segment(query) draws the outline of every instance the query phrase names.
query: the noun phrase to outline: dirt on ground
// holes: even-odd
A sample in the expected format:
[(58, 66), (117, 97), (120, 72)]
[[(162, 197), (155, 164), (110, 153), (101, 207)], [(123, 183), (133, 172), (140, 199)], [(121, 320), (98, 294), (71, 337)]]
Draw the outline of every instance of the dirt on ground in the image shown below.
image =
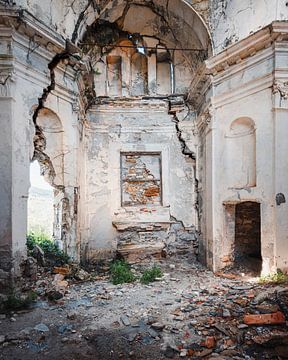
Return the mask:
[[(26, 310), (4, 312), (0, 316), (0, 359), (7, 360), (57, 359), (61, 360), (86, 359), (106, 360), (111, 359), (135, 359), (157, 360), (170, 358), (213, 359), (288, 359), (288, 285), (259, 284), (257, 278), (226, 273), (214, 274), (192, 259), (182, 256), (156, 262), (163, 272), (163, 277), (152, 283), (145, 285), (138, 281), (129, 284), (113, 285), (108, 276), (94, 276), (92, 280), (82, 281), (71, 279), (61, 279), (65, 295), (58, 300), (48, 300), (45, 291), (55, 279), (55, 275), (47, 273), (42, 274), (29, 285), (39, 296)], [(142, 267), (135, 266), (134, 273), (141, 273)]]

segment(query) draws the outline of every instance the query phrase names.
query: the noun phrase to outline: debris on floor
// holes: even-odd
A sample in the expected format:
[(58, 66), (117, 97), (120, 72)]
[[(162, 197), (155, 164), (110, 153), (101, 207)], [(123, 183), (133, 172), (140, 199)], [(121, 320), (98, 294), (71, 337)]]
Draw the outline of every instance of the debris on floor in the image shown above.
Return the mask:
[[(56, 267), (50, 275), (44, 273), (28, 286), (38, 294), (38, 299), (30, 308), (19, 311), (10, 311), (0, 315), (0, 360), (24, 359), (95, 359), (96, 352), (99, 359), (140, 359), (153, 360), (173, 358), (210, 359), (278, 359), (288, 359), (288, 330), (287, 325), (288, 285), (259, 284), (255, 278), (247, 279), (226, 276), (220, 273), (214, 274), (192, 259), (185, 257), (176, 257), (157, 262), (164, 276), (146, 285), (138, 281), (123, 284), (113, 285), (107, 275), (96, 276), (81, 269), (76, 270)], [(134, 275), (140, 279), (144, 269), (139, 264), (131, 268)]]

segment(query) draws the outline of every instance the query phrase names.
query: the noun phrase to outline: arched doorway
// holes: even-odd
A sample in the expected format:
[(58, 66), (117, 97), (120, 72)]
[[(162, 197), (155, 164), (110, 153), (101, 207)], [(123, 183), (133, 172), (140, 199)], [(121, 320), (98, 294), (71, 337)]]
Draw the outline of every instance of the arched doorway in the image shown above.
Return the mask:
[(29, 193), (28, 212), (28, 234), (31, 232), (41, 235), (50, 240), (54, 240), (61, 249), (64, 247), (63, 225), (64, 221), (62, 215), (62, 211), (64, 199), (64, 168), (63, 127), (58, 115), (48, 108), (42, 108), (38, 113), (36, 131), (34, 138), (34, 152), (30, 169), (30, 183), (31, 185)]

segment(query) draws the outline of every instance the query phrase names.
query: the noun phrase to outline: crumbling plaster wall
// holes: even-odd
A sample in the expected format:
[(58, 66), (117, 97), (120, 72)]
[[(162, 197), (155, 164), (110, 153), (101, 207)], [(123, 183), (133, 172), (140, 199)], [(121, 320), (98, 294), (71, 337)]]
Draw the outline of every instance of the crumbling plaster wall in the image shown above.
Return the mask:
[[(46, 72), (48, 77), (36, 78), (36, 66), (29, 70), (29, 76), (24, 78), (22, 84), (20, 79), (22, 75), (19, 73), (19, 90), (29, 112), (26, 116), (30, 123), (29, 146), (30, 153), (29, 159), (23, 159), (24, 166), (28, 168), (28, 181), (29, 179), (29, 169), (31, 160), (37, 160), (40, 165), (42, 174), (47, 182), (54, 188), (55, 202), (55, 206), (60, 205), (62, 217), (60, 220), (61, 226), (61, 238), (64, 248), (72, 258), (78, 259), (78, 246), (76, 242), (77, 236), (77, 219), (75, 211), (75, 205), (77, 207), (79, 182), (78, 177), (78, 156), (80, 127), (79, 116), (75, 109), (76, 100), (74, 95), (78, 92), (77, 84), (73, 80), (75, 76), (72, 71), (69, 74), (69, 68), (63, 67), (55, 70), (55, 90), (50, 93), (44, 103), (45, 107), (41, 108), (35, 118), (35, 112), (39, 105), (35, 103), (35, 99), (41, 98), (44, 89), (46, 89), (51, 83), (50, 72), (47, 72), (48, 64), (44, 62), (41, 64), (44, 75)], [(26, 224), (27, 218), (23, 217), (26, 232)], [(33, 60), (37, 62), (37, 58)]]
[[(171, 224), (178, 223), (183, 230), (182, 240), (186, 229), (186, 239), (190, 247), (196, 238), (195, 226), (197, 222), (195, 206), (194, 177), (193, 160), (188, 156), (184, 157), (172, 116), (168, 114), (168, 102), (161, 100), (125, 100), (106, 100), (89, 111), (89, 124), (86, 132), (87, 142), (86, 169), (86, 204), (85, 211), (86, 215), (87, 241), (86, 257), (94, 260), (112, 251), (121, 250), (121, 245), (152, 247), (159, 247), (160, 251), (169, 243), (169, 233)], [(121, 203), (121, 153), (160, 153), (162, 160), (161, 170), (162, 178), (162, 204), (149, 205), (125, 206)], [(192, 128), (193, 119), (186, 120)], [(174, 238), (174, 246), (178, 243)]]
[(93, 1), (87, 0), (65, 0), (61, 1), (55, 0), (48, 1), (40, 0), (17, 0), (13, 1), (7, 0), (1, 0), (0, 5), (3, 5), (8, 8), (18, 10), (26, 10), (31, 14), (39, 21), (58, 33), (62, 37), (71, 39), (74, 30), (80, 15), (89, 5)]
[(287, 1), (279, 0), (265, 0), (261, 1), (255, 0), (212, 0), (210, 3), (210, 8), (209, 27), (212, 34), (214, 53), (218, 53), (231, 44), (243, 39), (251, 34), (268, 25), (273, 21), (278, 20), (286, 20), (288, 16), (288, 10)]
[[(3, 128), (4, 143), (13, 136), (13, 142), (5, 148), (6, 152), (3, 156), (3, 164), (7, 165), (4, 172), (10, 180), (7, 185), (5, 176), (3, 176), (6, 202), (5, 217), (3, 213), (3, 228), (7, 230), (1, 238), (3, 258), (7, 255), (7, 261), (3, 262), (8, 278), (11, 274), (20, 275), (20, 262), (25, 256), (25, 239), (27, 215), (27, 200), (29, 185), (29, 166), (32, 158), (39, 160), (47, 179), (56, 189), (58, 193), (63, 192), (64, 206), (63, 224), (66, 231), (64, 237), (69, 254), (76, 258), (78, 254), (77, 231), (83, 230), (77, 219), (78, 211), (83, 203), (78, 204), (81, 189), (79, 189), (80, 179), (85, 183), (78, 161), (80, 154), (86, 151), (80, 144), (82, 134), (83, 106), (75, 99), (78, 95), (78, 73), (70, 68), (70, 50), (64, 47), (63, 38), (69, 37), (76, 41), (79, 30), (78, 26), (86, 15), (92, 14), (92, 22), (96, 16), (97, 10), (89, 13), (88, 2), (73, 2), (73, 6), (67, 9), (59, 8), (60, 4), (49, 3), (49, 12), (46, 3), (39, 6), (39, 2), (21, 2), (1, 1), (1, 21), (8, 26), (1, 46), (3, 71), (1, 70), (2, 101), (5, 106), (7, 118), (6, 129)], [(60, 140), (64, 143), (58, 149), (60, 161), (53, 145), (54, 141), (45, 127), (45, 111), (55, 114), (61, 124), (63, 132)], [(179, 128), (174, 127), (178, 138), (178, 145), (182, 149), (178, 136)], [(202, 40), (207, 46), (207, 38), (204, 31)], [(8, 68), (6, 55), (11, 56)], [(20, 121), (19, 113), (26, 120)], [(11, 271), (14, 262), (17, 268)], [(81, 12), (88, 8), (88, 14)], [(32, 16), (26, 13), (23, 9), (27, 10)], [(74, 59), (73, 66), (78, 62)], [(66, 20), (69, 24), (66, 29)], [(9, 39), (6, 44), (7, 35)]]
[[(2, 126), (1, 137), (1, 212), (0, 259), (0, 293), (10, 288), (17, 277), (21, 276), (21, 266), (26, 256), (27, 208), (28, 191), (30, 186), (29, 179), (30, 161), (34, 158), (38, 159), (48, 171), (47, 178), (53, 182), (49, 175), (54, 175), (58, 185), (62, 187), (70, 206), (66, 213), (69, 228), (66, 237), (67, 246), (71, 255), (77, 257), (76, 242), (76, 226), (73, 222), (75, 217), (74, 212), (75, 186), (77, 189), (77, 171), (78, 125), (78, 114), (73, 111), (72, 107), (75, 101), (75, 95), (78, 90), (74, 74), (64, 67), (56, 71), (56, 79), (57, 85), (54, 91), (45, 102), (45, 106), (57, 117), (63, 126), (63, 153), (58, 148), (58, 155), (54, 153), (54, 157), (58, 156), (62, 157), (63, 167), (58, 166), (56, 175), (55, 169), (50, 169), (54, 159), (49, 164), (49, 147), (55, 143), (53, 133), (46, 132), (42, 127), (45, 122), (45, 112), (41, 114), (43, 122), (36, 123), (38, 119), (33, 116), (38, 106), (37, 101), (42, 96), (43, 92), (51, 83), (50, 72), (47, 66), (54, 54), (42, 44), (37, 44), (27, 37), (20, 33), (14, 33), (12, 27), (1, 25), (0, 88)], [(39, 132), (45, 134), (39, 143)], [(52, 139), (47, 140), (50, 135)], [(37, 144), (37, 149), (33, 146)]]
[[(216, 109), (214, 118), (215, 126), (213, 133), (214, 148), (213, 171), (214, 184), (212, 197), (214, 205), (214, 215), (213, 213), (215, 227), (210, 235), (213, 239), (213, 257), (215, 262), (214, 266), (219, 268), (226, 264), (230, 264), (233, 260), (233, 256), (234, 236), (230, 238), (225, 237), (226, 229), (229, 224), (224, 222), (225, 216), (225, 204), (236, 203), (242, 201), (255, 201), (261, 203), (261, 238), (263, 263), (269, 270), (273, 269), (275, 262), (274, 254), (275, 234), (273, 190), (273, 124), (271, 116), (266, 116), (270, 113), (271, 105), (271, 95), (270, 88), (259, 92), (244, 99), (235, 100), (230, 104), (226, 104), (224, 107)], [(229, 162), (225, 153), (225, 142), (227, 142), (227, 132), (232, 120), (245, 115), (253, 119), (256, 125), (256, 171), (257, 175), (256, 186), (243, 185), (241, 189), (237, 185), (230, 181), (232, 171), (235, 179), (235, 173), (240, 175), (242, 165), (240, 152), (238, 162)], [(255, 108), (255, 103), (262, 103), (263, 106)], [(221, 168), (221, 172), (216, 170)]]
[[(100, 15), (100, 20), (90, 24), (83, 38), (83, 50), (93, 63), (96, 104), (88, 110), (88, 120), (85, 131), (87, 140), (85, 168), (86, 174), (85, 185), (85, 198), (82, 202), (85, 215), (81, 233), (81, 246), (82, 258), (92, 261), (121, 250), (133, 247), (158, 248), (158, 252), (166, 245), (174, 248), (179, 239), (192, 243), (197, 240), (196, 232), (198, 219), (196, 215), (197, 199), (197, 180), (195, 176), (195, 168), (196, 138), (193, 133), (195, 117), (195, 113), (190, 110), (187, 98), (189, 87), (198, 66), (207, 55), (209, 44), (209, 37), (206, 29), (193, 10), (179, 1), (170, 3), (167, 9), (162, 9), (163, 2), (157, 1), (151, 3), (131, 2), (128, 7), (125, 1), (110, 2), (106, 12)], [(121, 152), (155, 153), (161, 154), (162, 196), (161, 204), (149, 205), (145, 203), (131, 207), (121, 204), (121, 173), (120, 164)], [(130, 88), (134, 86), (132, 59), (136, 49), (124, 48), (134, 43), (142, 45), (145, 52), (141, 59), (148, 61), (143, 73), (147, 72), (147, 88), (135, 98)], [(160, 76), (156, 64), (157, 52), (152, 48), (161, 43), (163, 49), (167, 47), (202, 48), (202, 52), (178, 52), (170, 57), (175, 74)], [(163, 84), (173, 81), (173, 85), (162, 93)], [(179, 100), (176, 95), (169, 97), (172, 92), (181, 92), (185, 94)], [(180, 17), (184, 16), (183, 29), (178, 28)], [(194, 29), (189, 30), (193, 22), (199, 25)]]
[[(281, 0), (236, 0), (232, 1), (224, 0), (186, 0), (186, 3), (190, 4), (204, 20), (212, 36), (214, 52), (217, 53), (229, 45), (246, 37), (252, 32), (254, 32), (276, 20), (287, 20), (288, 8), (285, 1)], [(56, 0), (38, 2), (40, 0), (1, 0), (1, 3), (7, 6), (12, 6), (16, 9), (26, 9), (37, 18), (56, 31), (64, 38), (77, 38), (77, 28), (83, 35), (86, 26), (85, 23), (89, 25), (107, 9), (115, 8), (122, 2), (118, 0), (66, 0), (60, 2)], [(162, 0), (158, 3), (165, 8), (167, 4), (167, 0)], [(120, 5), (123, 11), (126, 4)], [(117, 18), (116, 14), (113, 21), (111, 17), (111, 23)]]
[[(207, 61), (207, 66), (214, 75), (212, 80), (213, 90), (212, 105), (209, 110), (209, 120), (206, 124), (206, 136), (204, 141), (206, 148), (210, 147), (210, 151), (206, 153), (206, 184), (204, 190), (205, 198), (211, 199), (211, 209), (206, 208), (204, 215), (205, 238), (204, 245), (208, 262), (214, 270), (233, 264), (235, 232), (235, 204), (247, 201), (260, 203), (261, 221), (261, 242), (262, 270), (264, 274), (273, 271), (277, 268), (287, 271), (287, 208), (286, 201), (287, 183), (286, 162), (282, 161), (287, 150), (287, 142), (284, 135), (287, 131), (287, 123), (282, 122), (287, 113), (285, 84), (287, 80), (287, 23), (274, 22), (269, 28), (265, 28), (236, 44), (231, 46), (229, 54), (223, 52)], [(251, 183), (243, 181), (243, 169), (249, 177), (252, 169), (255, 178)], [(233, 142), (238, 144), (238, 152), (236, 157), (231, 157), (231, 146)], [(241, 124), (241, 133), (247, 124), (245, 137), (240, 133), (234, 133), (236, 123)], [(207, 184), (207, 165), (211, 164), (211, 182)], [(251, 152), (247, 163), (244, 156), (249, 147)], [(255, 141), (255, 147), (246, 146), (249, 141)], [(240, 144), (242, 136), (245, 149)], [(277, 206), (277, 200), (282, 199)]]
[[(12, 131), (10, 125), (6, 124), (6, 128), (3, 127), (3, 136), (7, 136), (3, 140), (3, 164), (7, 165), (3, 174), (7, 174), (3, 178), (5, 181), (3, 199), (6, 199), (6, 209), (3, 215), (3, 228), (6, 228), (8, 232), (3, 237), (3, 252), (8, 252), (10, 257), (11, 250), (18, 253), (22, 256), (25, 252), (23, 240), (17, 240), (17, 235), (19, 239), (24, 234), (25, 220), (16, 226), (19, 218), (25, 218), (27, 190), (29, 186), (26, 175), (28, 174), (29, 160), (34, 149), (31, 149), (31, 140), (34, 129), (31, 119), (37, 98), (43, 94), (43, 90), (51, 83), (51, 74), (48, 69), (48, 65), (58, 51), (59, 54), (64, 50), (63, 43), (58, 49), (51, 47), (45, 50), (36, 42), (42, 39), (35, 37), (28, 38), (24, 46), (15, 46), (10, 44), (7, 48), (14, 48), (13, 56), (18, 59), (17, 61), (29, 69), (29, 71), (20, 66), (14, 76), (9, 77), (9, 82), (5, 81), (7, 73), (3, 72), (3, 87), (1, 100), (5, 107), (5, 111), (1, 116), (6, 116), (5, 119), (11, 119), (10, 124), (14, 124)], [(79, 202), (82, 210), (81, 221), (81, 225), (76, 223), (79, 193), (79, 179), (82, 178), (81, 182), (81, 186), (88, 188), (89, 180), (92, 183), (97, 180), (84, 178), (83, 172), (79, 171), (80, 166), (77, 160), (81, 150), (83, 157), (86, 150), (83, 144), (79, 145), (82, 131), (79, 119), (79, 104), (74, 103), (78, 92), (76, 77), (67, 73), (64, 65), (64, 71), (56, 71), (56, 81), (60, 86), (49, 95), (48, 99), (45, 103), (45, 106), (55, 112), (63, 124), (64, 132), (63, 147), (65, 155), (63, 174), (69, 174), (63, 177), (63, 184), (60, 185), (65, 187), (65, 196), (68, 200), (67, 223), (71, 236), (67, 242), (72, 254), (76, 256), (77, 252), (76, 235), (78, 230), (81, 229), (81, 237), (85, 241), (90, 238), (92, 242), (96, 239), (89, 235), (90, 220), (85, 218), (84, 209), (86, 205), (85, 201)], [(210, 2), (209, 7), (206, 1), (198, 1), (189, 1), (205, 20), (209, 25), (212, 34), (214, 50), (217, 53), (230, 44), (244, 38), (252, 31), (255, 31), (275, 19), (285, 18), (287, 15), (287, 8), (285, 2), (277, 1), (264, 1), (265, 6), (261, 3), (254, 1), (236, 1), (230, 2), (223, 0)], [(11, 7), (16, 10), (25, 9), (32, 13), (35, 17), (43, 22), (39, 28), (42, 32), (42, 36), (50, 28), (56, 30), (51, 36), (54, 40), (64, 38), (70, 38), (76, 42), (81, 38), (87, 29), (86, 25), (90, 25), (99, 17), (112, 21), (118, 19), (120, 10), (125, 8), (125, 1), (73, 1), (59, 2), (53, 1), (49, 2), (40, 2), (35, 0), (17, 1), (2, 0), (0, 3), (7, 9)], [(232, 196), (231, 189), (227, 192), (226, 186), (222, 193), (228, 195), (220, 199), (217, 198), (215, 184), (211, 179), (212, 170), (224, 161), (223, 149), (212, 153), (213, 148), (215, 144), (219, 144), (223, 139), (223, 132), (218, 138), (219, 132), (213, 130), (213, 126), (222, 120), (222, 115), (216, 105), (215, 117), (213, 121), (209, 124), (205, 139), (202, 144), (199, 142), (199, 147), (195, 153), (199, 152), (203, 144), (203, 153), (198, 159), (205, 159), (204, 169), (200, 169), (202, 165), (196, 162), (197, 171), (196, 178), (201, 177), (201, 170), (203, 175), (203, 182), (201, 185), (200, 192), (207, 188), (212, 189), (203, 194), (202, 203), (206, 202), (200, 210), (206, 214), (201, 221), (205, 226), (203, 233), (207, 235), (207, 245), (208, 259), (214, 256), (220, 258), (224, 254), (217, 254), (218, 248), (213, 249), (213, 243), (214, 239), (220, 239), (217, 244), (221, 244), (222, 217), (218, 215), (220, 202), (222, 209), (223, 201), (236, 201), (236, 197), (246, 199), (246, 191), (244, 196), (240, 190), (241, 195), (234, 191)], [(178, 28), (179, 20), (177, 23), (172, 15), (171, 29), (176, 31), (176, 38), (181, 40), (181, 44), (189, 47), (201, 45), (205, 50), (209, 45), (209, 36), (202, 23), (196, 15), (189, 18), (182, 7), (176, 5), (183, 2), (178, 2), (170, 2), (171, 9), (182, 14), (192, 27), (186, 31)], [(228, 93), (237, 84), (244, 79), (240, 76), (244, 76), (245, 81), (255, 80), (251, 72), (247, 71), (242, 73), (235, 81), (230, 79), (226, 82), (219, 82), (215, 88), (215, 94), (222, 94), (228, 85)], [(193, 134), (194, 128), (188, 126), (187, 131), (184, 136), (186, 141), (190, 137), (191, 143), (188, 148), (192, 148), (197, 142)], [(236, 117), (249, 116), (254, 121), (258, 130), (257, 120), (259, 116), (252, 111), (239, 113)], [(269, 199), (267, 203), (272, 205), (270, 183), (267, 179), (268, 188), (263, 187), (261, 191), (265, 191)], [(283, 236), (284, 231), (282, 226), (281, 244), (278, 241), (278, 254), (285, 246), (285, 242)], [(8, 244), (7, 239), (9, 239), (9, 226), (6, 224), (10, 224), (16, 237), (12, 234), (12, 247)], [(12, 182), (9, 183), (11, 187), (7, 191), (7, 178), (11, 178), (12, 173), (16, 179), (12, 190)], [(232, 108), (227, 105), (223, 111), (227, 111), (226, 118), (228, 119), (223, 121), (223, 125), (231, 116)], [(268, 141), (267, 129), (271, 130), (268, 123), (265, 131), (264, 127), (260, 137)], [(94, 164), (100, 167), (106, 162), (102, 159), (107, 155), (98, 154), (98, 162), (100, 158), (100, 164), (96, 163)], [(19, 112), (26, 119), (19, 125), (16, 116)], [(261, 200), (258, 194), (258, 183), (257, 188), (249, 198), (248, 200), (257, 197)], [(267, 239), (267, 253), (272, 249), (268, 247), (274, 242), (272, 233), (271, 240)], [(15, 91), (13, 90), (13, 97), (7, 91), (7, 86), (16, 86)], [(90, 168), (86, 170), (89, 176), (94, 176), (95, 169)], [(30, 119), (30, 127), (33, 131), (27, 134), (27, 119)], [(16, 134), (11, 144), (7, 143), (7, 139), (11, 138), (14, 130)], [(7, 152), (9, 149), (14, 151), (13, 162)], [(270, 205), (266, 208), (266, 204), (263, 208), (264, 218), (267, 210), (267, 214), (271, 215), (268, 209)], [(266, 182), (266, 172), (261, 167), (260, 174), (264, 173), (263, 184)], [(166, 1), (157, 0), (154, 4), (161, 5), (166, 5)], [(268, 255), (268, 268), (272, 267), (273, 260)], [(284, 223), (284, 219), (282, 214), (277, 214), (280, 223)], [(175, 127), (173, 136), (178, 136), (178, 147), (179, 145), (179, 136), (177, 128)], [(243, 101), (239, 102), (235, 101), (234, 105), (243, 108)], [(168, 202), (176, 208), (177, 198)], [(100, 144), (105, 137), (96, 133), (95, 140), (98, 135)], [(101, 188), (101, 182), (105, 182), (106, 171), (104, 168), (104, 180), (100, 179), (98, 184)], [(15, 209), (12, 216), (12, 207), (8, 205), (10, 199)], [(214, 206), (218, 207), (215, 217), (212, 213)], [(24, 173), (24, 178), (17, 178), (18, 173)], [(280, 179), (280, 174), (277, 178), (280, 185), (285, 187)], [(285, 127), (282, 120), (282, 126), (279, 131), (278, 136)], [(171, 44), (171, 38), (168, 33), (166, 40)], [(271, 63), (268, 61), (264, 67), (271, 68)], [(17, 106), (13, 105), (12, 97), (17, 100)], [(127, 21), (126, 25), (128, 30), (132, 22)], [(117, 123), (117, 125), (115, 133), (121, 132)], [(194, 63), (190, 61), (191, 69), (196, 70), (193, 67)], [(110, 137), (106, 133), (106, 140), (110, 142)], [(195, 189), (196, 184), (193, 179), (191, 183)], [(111, 229), (111, 218), (109, 218), (109, 229)], [(19, 19), (22, 17), (23, 13), (19, 11)], [(255, 95), (255, 101), (262, 101)], [(93, 206), (91, 204), (91, 213), (94, 213)], [(194, 32), (194, 28), (199, 30), (198, 34)], [(86, 161), (84, 167), (89, 165), (89, 161)], [(107, 225), (101, 223), (99, 228), (103, 227)], [(112, 239), (115, 239), (115, 231), (112, 235)], [(5, 54), (6, 49), (4, 44), (3, 53)], [(170, 120), (170, 115), (167, 115), (167, 121)], [(123, 140), (129, 143), (129, 138)], [(106, 233), (100, 237), (102, 238), (106, 237)], [(178, 127), (183, 128), (182, 122)], [(187, 34), (183, 40), (183, 33)], [(281, 166), (277, 162), (278, 170)], [(233, 114), (233, 120), (235, 119), (236, 114)], [(181, 161), (186, 158), (182, 155)], [(34, 72), (29, 73), (33, 67)], [(88, 201), (93, 201), (87, 196)], [(286, 149), (284, 145), (280, 149)], [(227, 184), (223, 178), (223, 184)], [(195, 203), (194, 197), (191, 203)], [(193, 168), (191, 163), (188, 167)], [(207, 205), (210, 201), (212, 206)], [(143, 26), (147, 28), (146, 22)], [(20, 25), (18, 31), (22, 30)], [(89, 141), (87, 147), (90, 149)], [(47, 28), (42, 24), (47, 24)], [(266, 92), (264, 96), (268, 98)], [(25, 153), (21, 150), (25, 148)], [(92, 162), (96, 159), (92, 157)], [(257, 168), (259, 163), (257, 158)], [(180, 171), (178, 176), (181, 178)], [(26, 91), (29, 87), (29, 93)], [(248, 107), (253, 105), (249, 103)], [(91, 150), (90, 156), (94, 150)], [(24, 138), (22, 134), (26, 134)], [(102, 11), (107, 8), (107, 11)], [(280, 254), (280, 261), (282, 261)]]
[[(32, 0), (1, 0), (0, 4), (17, 9), (25, 9), (39, 20), (41, 21), (54, 30), (64, 38), (72, 39), (75, 29), (81, 27), (81, 22), (86, 22), (87, 19), (92, 19), (92, 22), (106, 9), (116, 8), (123, 1), (115, 0), (65, 0), (60, 2), (57, 0), (46, 1)], [(208, 0), (183, 0), (192, 5), (197, 12), (201, 15), (203, 19), (207, 21), (208, 17)], [(169, 1), (165, 0), (157, 1), (164, 8), (166, 8)], [(144, 1), (135, 1), (135, 3), (149, 4), (143, 0)], [(125, 2), (123, 2), (122, 9), (125, 9)]]
[[(57, 235), (58, 239), (62, 241), (63, 247), (73, 259), (79, 260), (79, 247), (77, 229), (77, 213), (79, 197), (79, 182), (78, 165), (80, 160), (80, 133), (81, 125), (78, 118), (78, 113), (73, 110), (74, 104), (72, 99), (63, 98), (59, 93), (52, 93), (45, 103), (46, 106), (43, 113), (40, 110), (37, 123), (43, 130), (43, 134), (45, 137), (45, 149), (43, 149), (44, 154), (50, 159), (49, 164), (41, 163), (41, 155), (39, 163), (43, 166), (44, 175), (49, 183), (54, 187), (54, 192), (55, 196), (54, 205), (60, 207), (61, 211), (61, 216), (59, 225), (62, 233)], [(57, 129), (57, 133), (45, 128), (45, 124), (49, 124), (49, 116), (45, 115), (47, 107), (50, 111), (57, 115), (61, 125), (61, 129)], [(37, 154), (34, 158), (38, 159)], [(57, 74), (61, 77), (63, 75)]]

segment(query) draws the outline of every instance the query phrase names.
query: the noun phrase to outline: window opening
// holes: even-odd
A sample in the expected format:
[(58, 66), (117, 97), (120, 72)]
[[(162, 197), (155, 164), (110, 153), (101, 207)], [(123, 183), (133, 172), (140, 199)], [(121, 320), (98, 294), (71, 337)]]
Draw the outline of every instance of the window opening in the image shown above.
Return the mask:
[(161, 153), (121, 153), (121, 198), (122, 206), (153, 205), (162, 205), (161, 157)]

